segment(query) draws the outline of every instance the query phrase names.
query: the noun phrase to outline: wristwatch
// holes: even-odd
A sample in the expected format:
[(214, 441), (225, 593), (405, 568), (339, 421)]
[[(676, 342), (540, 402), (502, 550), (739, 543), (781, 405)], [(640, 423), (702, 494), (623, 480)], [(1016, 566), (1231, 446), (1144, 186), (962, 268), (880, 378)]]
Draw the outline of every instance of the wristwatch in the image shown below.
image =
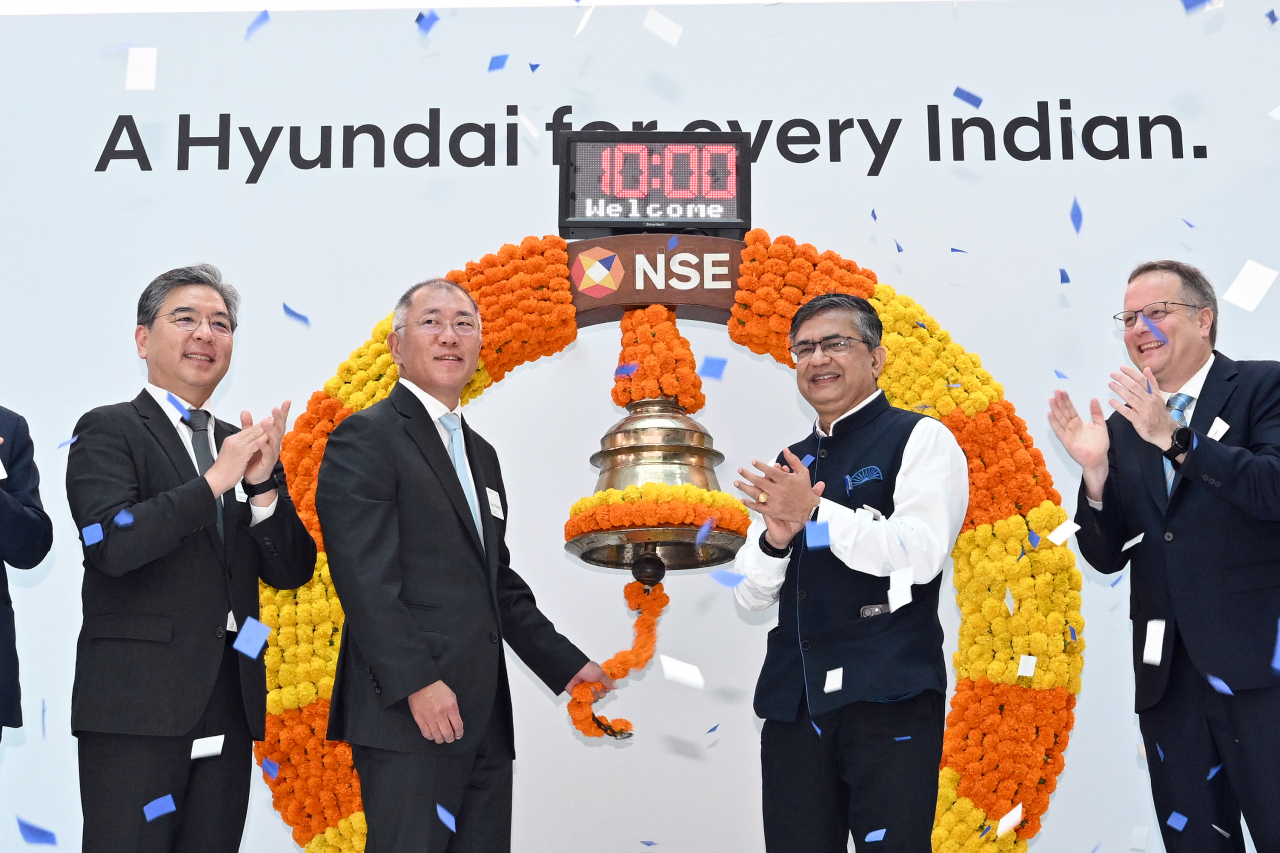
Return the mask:
[(1164, 457), (1174, 462), (1180, 456), (1187, 452), (1191, 448), (1194, 434), (1192, 429), (1186, 425), (1175, 428), (1171, 436), (1171, 446), (1163, 452)]
[(251, 484), (246, 480), (242, 480), (242, 487), (243, 491), (247, 497), (252, 497), (268, 493), (278, 488), (273, 474), (260, 484)]
[(766, 556), (774, 558), (781, 558), (788, 557), (791, 551), (790, 543), (785, 549), (779, 549), (772, 546), (767, 540), (767, 531), (762, 533), (759, 539), (759, 545), (761, 550)]

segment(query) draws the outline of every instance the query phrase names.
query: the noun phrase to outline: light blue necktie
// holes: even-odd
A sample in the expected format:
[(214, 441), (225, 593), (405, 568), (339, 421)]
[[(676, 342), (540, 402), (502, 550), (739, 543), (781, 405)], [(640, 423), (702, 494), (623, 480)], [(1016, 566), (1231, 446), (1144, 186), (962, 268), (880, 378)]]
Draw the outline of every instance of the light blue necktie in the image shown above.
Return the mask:
[[(1170, 396), (1166, 403), (1166, 407), (1171, 414), (1178, 427), (1184, 427), (1188, 425), (1186, 418), (1186, 409), (1196, 398), (1183, 393), (1177, 393)], [(1163, 458), (1167, 494), (1171, 491), (1174, 474), (1172, 464), (1169, 459)]]
[(482, 531), (473, 481), (466, 461), (464, 449), (464, 438), (461, 426), (461, 418), (457, 413), (448, 412), (438, 419), (450, 434), (450, 457), (465, 495), (475, 523), (477, 534)]

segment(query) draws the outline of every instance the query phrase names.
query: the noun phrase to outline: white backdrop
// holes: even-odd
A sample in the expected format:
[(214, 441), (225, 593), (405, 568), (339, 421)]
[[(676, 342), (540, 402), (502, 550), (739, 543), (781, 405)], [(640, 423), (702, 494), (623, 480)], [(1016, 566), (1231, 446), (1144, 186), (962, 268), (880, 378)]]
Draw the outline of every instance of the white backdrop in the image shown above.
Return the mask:
[[(850, 256), (920, 302), (1001, 381), (1043, 450), (1070, 512), (1079, 473), (1051, 439), (1043, 412), (1055, 384), (1082, 398), (1100, 393), (1125, 352), (1111, 323), (1128, 269), (1141, 260), (1173, 256), (1202, 266), (1222, 293), (1248, 258), (1277, 269), (1276, 208), (1280, 44), (1257, 1), (1186, 16), (1177, 0), (1141, 2), (947, 3), (662, 7), (684, 30), (675, 48), (642, 27), (645, 7), (598, 8), (577, 38), (581, 8), (445, 10), (428, 38), (416, 32), (412, 11), (280, 13), (246, 42), (246, 13), (0, 18), (0, 91), (6, 130), (0, 137), (0, 402), (29, 418), (56, 536), (52, 554), (33, 572), (8, 571), (17, 617), (27, 725), (0, 741), (0, 848), (21, 849), (13, 814), (56, 831), (62, 847), (81, 842), (74, 743), (68, 723), (82, 558), (64, 495), (65, 452), (56, 449), (85, 409), (135, 396), (144, 378), (131, 341), (136, 295), (155, 274), (178, 265), (210, 260), (245, 294), (234, 365), (213, 403), (227, 420), (246, 407), (258, 416), (287, 396), (298, 411), (410, 283), (459, 266), (509, 241), (554, 231), (556, 174), (544, 125), (566, 103), (573, 122), (655, 120), (666, 130), (700, 119), (771, 125), (753, 174), (755, 224)], [(668, 577), (672, 604), (659, 626), (659, 650), (703, 668), (705, 692), (667, 683), (651, 670), (630, 678), (601, 711), (633, 719), (639, 734), (622, 746), (578, 737), (557, 701), (512, 658), (517, 738), (514, 850), (637, 851), (650, 839), (668, 851), (760, 851), (758, 729), (750, 701), (773, 612), (748, 614), (702, 572)], [(631, 621), (620, 596), (626, 575), (582, 566), (563, 554), (561, 528), (569, 506), (595, 484), (587, 458), (620, 412), (608, 398), (619, 333), (605, 325), (584, 330), (564, 354), (519, 369), (467, 409), (467, 417), (504, 455), (514, 559), (559, 627), (598, 660), (629, 644)], [(1134, 827), (1151, 827), (1149, 850), (1161, 850), (1133, 710), (1127, 575), (1116, 587), (1084, 565), (1088, 651), (1073, 740), (1035, 852), (1128, 850)], [(731, 344), (721, 326), (681, 323), (697, 354), (727, 357), (724, 382), (709, 382), (702, 420), (728, 458), (721, 476), (802, 436), (811, 418), (787, 370)], [(428, 115), (442, 110), (442, 166), (372, 168), (366, 138), (351, 169), (341, 168), (341, 126), (375, 123), (388, 133)], [(519, 131), (519, 166), (465, 169), (449, 159), (447, 133), (462, 122), (497, 123), (499, 165), (510, 103), (542, 132)], [(1130, 159), (1061, 158), (1058, 99), (1071, 98), (1077, 133), (1092, 115), (1128, 116)], [(1274, 357), (1275, 296), (1251, 313), (1223, 304), (1220, 348), (1236, 359)], [(1036, 101), (1049, 101), (1053, 159), (1020, 162), (1007, 155), (998, 134), (1013, 117), (1035, 114)], [(879, 177), (865, 176), (871, 157), (859, 131), (845, 133), (843, 161), (830, 162), (827, 119), (868, 118), (879, 134), (893, 117), (903, 122)], [(295, 850), (264, 785), (255, 780), (244, 852)], [(231, 113), (230, 169), (218, 171), (214, 149), (194, 148), (189, 171), (176, 170), (179, 114), (190, 114), (195, 135), (213, 135), (222, 112)], [(93, 171), (120, 114), (134, 115), (154, 170), (123, 160)], [(964, 163), (952, 162), (949, 118), (988, 117), (997, 129), (996, 160), (983, 161), (975, 131)], [(786, 161), (774, 141), (780, 123), (807, 118), (822, 134), (812, 163)], [(1137, 117), (1163, 114), (1179, 119), (1187, 155), (1176, 161), (1160, 128), (1150, 161), (1139, 158)], [(302, 127), (303, 154), (314, 157), (320, 125), (334, 126), (333, 168), (302, 171), (288, 164), (288, 126)], [(258, 184), (245, 185), (251, 164), (237, 128), (249, 125), (259, 141), (276, 124), (286, 128)], [(127, 45), (159, 48), (155, 91), (124, 90)], [(942, 110), (942, 161), (928, 161), (926, 105)], [(941, 612), (952, 652), (959, 614), (947, 598)], [(951, 95), (958, 85), (985, 98), (978, 110)], [(284, 317), (282, 301), (311, 317), (309, 329)], [(1068, 219), (1073, 197), (1084, 211), (1078, 235)], [(506, 69), (487, 72), (491, 55), (506, 54)]]

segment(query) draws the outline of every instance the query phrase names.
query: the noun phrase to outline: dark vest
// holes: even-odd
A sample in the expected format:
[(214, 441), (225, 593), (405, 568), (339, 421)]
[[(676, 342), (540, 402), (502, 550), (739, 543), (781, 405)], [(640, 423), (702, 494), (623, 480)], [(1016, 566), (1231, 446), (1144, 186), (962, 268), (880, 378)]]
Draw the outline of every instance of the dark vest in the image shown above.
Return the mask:
[[(862, 618), (862, 606), (888, 603), (889, 579), (852, 570), (825, 548), (807, 549), (803, 532), (795, 538), (779, 600), (779, 625), (769, 633), (766, 657), (757, 686), (754, 705), (758, 717), (793, 722), (806, 693), (810, 715), (817, 716), (854, 702), (892, 699), (929, 689), (945, 694), (947, 679), (942, 649), (943, 633), (937, 614), (941, 574), (928, 583), (912, 586), (913, 601), (894, 612)], [(790, 448), (798, 457), (813, 456), (809, 469), (813, 481), (826, 483), (823, 498), (855, 510), (867, 504), (888, 518), (894, 511), (893, 495), (905, 445), (923, 415), (893, 408), (881, 394), (859, 411), (836, 423), (832, 436), (823, 438), (815, 432)], [(843, 667), (843, 689), (830, 693), (823, 692), (828, 670)]]

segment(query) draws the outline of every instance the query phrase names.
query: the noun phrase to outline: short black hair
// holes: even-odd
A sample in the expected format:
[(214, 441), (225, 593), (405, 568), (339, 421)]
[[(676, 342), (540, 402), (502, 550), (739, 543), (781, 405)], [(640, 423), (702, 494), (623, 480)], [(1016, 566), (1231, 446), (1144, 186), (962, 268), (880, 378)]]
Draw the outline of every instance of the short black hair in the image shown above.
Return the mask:
[(241, 296), (234, 287), (223, 281), (219, 268), (207, 263), (203, 263), (171, 270), (158, 276), (149, 283), (140, 296), (137, 305), (137, 325), (151, 328), (169, 293), (182, 286), (195, 285), (207, 286), (216, 291), (224, 302), (232, 331), (237, 327), (237, 314)]
[(799, 307), (792, 319), (789, 336), (793, 345), (799, 329), (804, 323), (820, 314), (832, 311), (845, 311), (850, 313), (854, 326), (870, 351), (880, 346), (883, 333), (883, 325), (875, 309), (867, 300), (857, 296), (837, 292), (824, 294), (815, 297)]

